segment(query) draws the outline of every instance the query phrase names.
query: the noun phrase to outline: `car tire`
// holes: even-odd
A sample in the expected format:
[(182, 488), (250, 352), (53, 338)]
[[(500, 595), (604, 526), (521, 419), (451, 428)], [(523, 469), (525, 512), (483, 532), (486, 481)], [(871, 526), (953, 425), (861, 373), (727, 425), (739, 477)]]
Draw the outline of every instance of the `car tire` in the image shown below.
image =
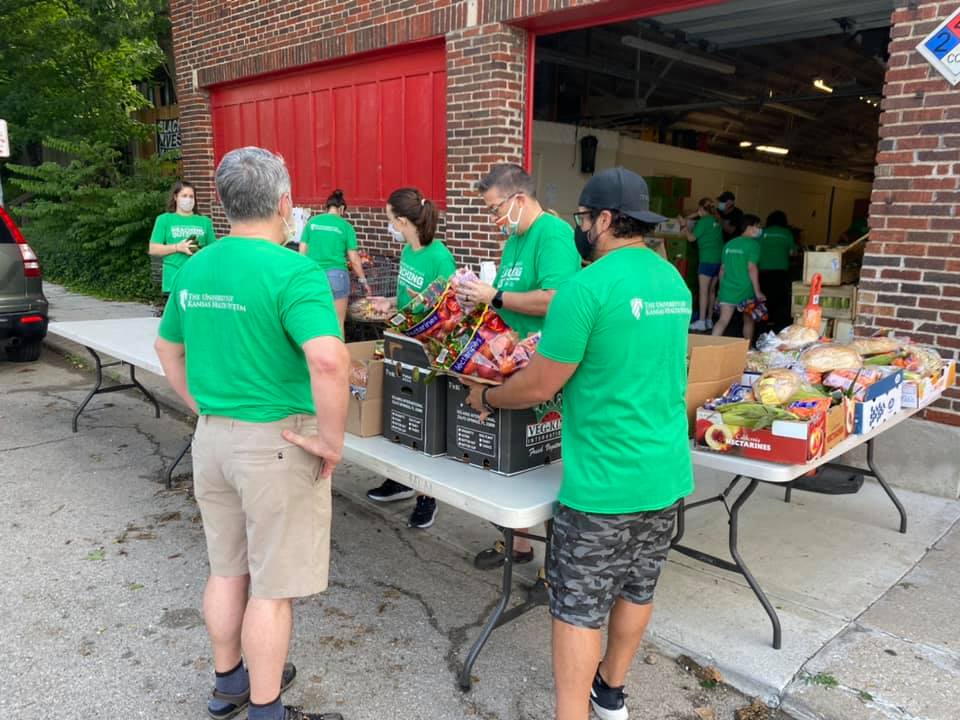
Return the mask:
[(38, 339), (23, 342), (7, 347), (7, 354), (10, 361), (15, 362), (32, 362), (38, 360), (40, 356), (42, 347), (42, 340)]

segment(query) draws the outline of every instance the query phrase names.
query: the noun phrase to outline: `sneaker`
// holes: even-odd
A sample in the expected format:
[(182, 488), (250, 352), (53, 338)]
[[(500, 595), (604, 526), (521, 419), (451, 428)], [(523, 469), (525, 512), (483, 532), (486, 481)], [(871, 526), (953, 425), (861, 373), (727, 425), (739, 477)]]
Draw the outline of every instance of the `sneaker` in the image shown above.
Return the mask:
[[(235, 695), (221, 693), (214, 687), (207, 707), (209, 716), (215, 720), (229, 720), (242, 712), (249, 704), (249, 687), (245, 692)], [(281, 695), (292, 684), (297, 674), (296, 667), (291, 663), (286, 663), (283, 670), (280, 691)]]
[(714, 325), (714, 321), (710, 318), (707, 318), (705, 322), (706, 326), (706, 330), (712, 330)]
[(409, 499), (415, 496), (416, 492), (411, 488), (396, 482), (388, 478), (378, 487), (370, 490), (365, 494), (369, 500), (380, 503), (386, 503)]
[[(480, 552), (474, 557), (474, 564), (477, 569), (486, 570), (494, 569), (500, 567), (504, 564), (506, 559), (505, 544), (502, 540), (497, 540), (493, 547)], [(532, 548), (526, 551), (518, 551), (514, 550), (514, 564), (525, 564), (531, 562), (534, 558), (534, 552)]]
[(284, 720), (343, 720), (343, 716), (339, 713), (310, 713), (306, 712), (300, 707), (284, 706)]
[(425, 529), (432, 526), (437, 516), (438, 512), (437, 503), (435, 499), (427, 496), (420, 496), (413, 511), (407, 524), (411, 528)]
[(706, 322), (703, 320), (698, 320), (691, 323), (688, 329), (695, 332), (705, 332), (707, 329)]
[(623, 687), (610, 687), (602, 678), (598, 667), (591, 690), (591, 704), (596, 715), (602, 720), (628, 720), (629, 715), (625, 705), (625, 699), (626, 695), (623, 691)]

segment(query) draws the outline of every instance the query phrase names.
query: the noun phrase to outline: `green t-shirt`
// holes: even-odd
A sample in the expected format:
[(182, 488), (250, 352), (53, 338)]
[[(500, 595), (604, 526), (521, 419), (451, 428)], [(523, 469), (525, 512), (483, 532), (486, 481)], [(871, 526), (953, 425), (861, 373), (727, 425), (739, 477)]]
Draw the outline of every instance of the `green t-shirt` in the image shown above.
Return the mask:
[[(581, 259), (577, 251), (571, 226), (559, 218), (548, 213), (543, 213), (524, 234), (510, 236), (504, 247), (494, 285), (499, 291), (520, 293), (538, 290), (555, 290), (565, 281), (577, 273), (581, 266)], [(544, 317), (525, 315), (503, 308), (497, 311), (504, 321), (523, 338), (543, 329)]]
[(227, 237), (195, 258), (178, 273), (160, 325), (159, 335), (167, 341), (185, 344), (187, 384), (203, 415), (222, 416), (248, 422), (273, 422), (295, 414), (315, 413), (308, 369), (301, 345), (311, 339), (323, 336), (343, 337), (326, 274), (315, 262), (267, 240)]
[(700, 263), (709, 264), (719, 264), (721, 260), (721, 254), (723, 246), (723, 229), (714, 216), (708, 215), (699, 219), (693, 230), (697, 243)]
[[(185, 216), (174, 212), (168, 212), (157, 217), (150, 239), (150, 243), (167, 245), (179, 243), (191, 237), (195, 237), (195, 244), (202, 249), (216, 240), (213, 224), (209, 217), (198, 215)], [(163, 257), (162, 292), (169, 293), (179, 270), (192, 257), (182, 253), (175, 253)]]
[(666, 508), (694, 490), (685, 396), (687, 381), (686, 355), (688, 327), (692, 312), (692, 295), (676, 269), (648, 248), (638, 247), (615, 250), (591, 264), (558, 289), (548, 312), (538, 352), (548, 360), (579, 365), (563, 389), (563, 478), (559, 502), (581, 512), (608, 514), (632, 513)]
[(338, 215), (330, 213), (324, 213), (309, 218), (304, 228), (300, 241), (307, 244), (307, 256), (316, 261), (323, 270), (345, 269), (347, 265), (346, 252), (358, 249), (355, 230), (351, 224)]
[(415, 251), (410, 245), (405, 245), (401, 254), (397, 287), (397, 302), (398, 310), (405, 308), (412, 299), (410, 291), (416, 294), (421, 292), (438, 278), (448, 279), (457, 269), (453, 256), (441, 241), (435, 239), (428, 245)]
[(760, 256), (760, 244), (756, 239), (745, 236), (741, 236), (732, 240), (723, 248), (722, 259), (723, 274), (720, 283), (718, 295), (718, 302), (737, 305), (756, 296), (749, 273), (749, 263), (757, 264)]
[(761, 250), (758, 265), (759, 270), (790, 270), (790, 257), (796, 245), (792, 232), (789, 228), (776, 226), (764, 229), (763, 234), (759, 241)]

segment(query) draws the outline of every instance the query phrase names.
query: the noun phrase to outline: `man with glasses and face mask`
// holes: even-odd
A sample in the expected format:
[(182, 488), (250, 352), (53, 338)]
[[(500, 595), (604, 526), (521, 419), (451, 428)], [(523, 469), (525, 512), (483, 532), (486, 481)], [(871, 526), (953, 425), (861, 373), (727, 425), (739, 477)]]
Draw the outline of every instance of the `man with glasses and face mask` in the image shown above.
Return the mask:
[(331, 516), (331, 476), (341, 457), (348, 400), (348, 358), (326, 273), (312, 260), (283, 248), (293, 231), (290, 176), (282, 159), (266, 150), (249, 146), (226, 153), (215, 172), (216, 190), (230, 225), (230, 234), (185, 265), (177, 275), (160, 326), (156, 350), (170, 385), (199, 417), (193, 444), (194, 489), (206, 536), (210, 572), (203, 598), (204, 617), (213, 648), (215, 686), (206, 710), (213, 719), (233, 717), (249, 705), (249, 720), (343, 720), (338, 713), (316, 714), (283, 705), (279, 697), (297, 673), (286, 660), (292, 629), (292, 599), (316, 594), (327, 588)]
[[(468, 300), (491, 305), (522, 339), (542, 329), (545, 315), (557, 288), (578, 271), (581, 265), (570, 225), (554, 215), (546, 212), (536, 198), (534, 181), (520, 166), (500, 163), (476, 184), (492, 220), (505, 240), (496, 277), (492, 286), (478, 282), (464, 284), (463, 294)], [(477, 555), (475, 565), (482, 569), (496, 568), (504, 562), (504, 549), (499, 541), (496, 546)], [(525, 563), (533, 560), (533, 550), (527, 538), (517, 538), (514, 545), (514, 562)]]
[[(652, 614), (654, 590), (669, 551), (678, 501), (694, 491), (685, 398), (687, 329), (692, 310), (692, 295), (676, 269), (651, 249), (645, 239), (664, 218), (649, 211), (648, 189), (642, 177), (620, 167), (596, 174), (583, 189), (575, 218), (579, 245), (593, 262), (557, 290), (547, 315), (538, 349), (528, 366), (497, 386), (471, 385), (468, 403), (484, 415), (498, 408), (528, 408), (564, 391), (563, 476), (547, 564), (553, 632), (553, 658), (558, 720), (588, 720), (591, 707), (602, 720), (627, 720), (628, 712), (624, 701), (626, 676)], [(609, 617), (606, 646), (602, 654), (602, 628)]]

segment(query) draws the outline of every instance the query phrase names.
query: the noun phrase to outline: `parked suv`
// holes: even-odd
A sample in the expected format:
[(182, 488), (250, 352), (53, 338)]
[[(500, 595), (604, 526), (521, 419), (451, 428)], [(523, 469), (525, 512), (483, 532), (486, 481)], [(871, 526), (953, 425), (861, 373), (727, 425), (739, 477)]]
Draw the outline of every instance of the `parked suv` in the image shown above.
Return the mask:
[(39, 358), (42, 341), (46, 334), (48, 323), (48, 303), (43, 293), (40, 265), (37, 257), (6, 210), (0, 207), (0, 346), (6, 346), (6, 352), (10, 360), (17, 362), (33, 361)]

